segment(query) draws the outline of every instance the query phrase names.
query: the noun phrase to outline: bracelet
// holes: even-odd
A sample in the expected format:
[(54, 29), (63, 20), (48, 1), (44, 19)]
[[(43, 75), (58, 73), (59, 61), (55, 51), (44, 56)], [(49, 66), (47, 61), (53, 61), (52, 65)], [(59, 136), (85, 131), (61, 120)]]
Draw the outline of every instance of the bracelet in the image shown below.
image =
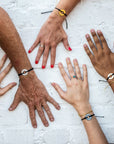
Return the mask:
[(114, 73), (109, 73), (107, 79), (106, 78), (107, 82), (109, 79), (113, 79), (114, 77)]
[(34, 68), (32, 68), (28, 70), (27, 69), (23, 69), (20, 74), (17, 75), (19, 76), (24, 75), (28, 75), (28, 72), (32, 71)]
[(62, 9), (60, 9), (56, 7), (54, 8), (57, 9), (59, 11), (59, 15), (62, 16), (66, 16), (67, 17), (66, 11)]
[(90, 121), (95, 114), (89, 115), (91, 114), (87, 114), (86, 116), (85, 114), (85, 117), (81, 119), (82, 121), (86, 119), (86, 120)]
[(78, 116), (82, 117), (94, 111), (92, 111), (92, 110), (86, 113), (87, 114), (80, 115)]

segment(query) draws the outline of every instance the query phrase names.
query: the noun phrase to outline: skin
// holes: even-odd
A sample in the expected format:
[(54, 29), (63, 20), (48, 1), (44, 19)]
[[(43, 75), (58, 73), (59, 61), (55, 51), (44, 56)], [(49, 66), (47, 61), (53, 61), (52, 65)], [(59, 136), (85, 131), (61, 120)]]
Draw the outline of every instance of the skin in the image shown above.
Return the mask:
[[(0, 88), (0, 98), (2, 96), (11, 89), (18, 84), (14, 82), (11, 83), (6, 86), (2, 88)], [(12, 66), (12, 65), (10, 62), (7, 67), (0, 73), (0, 84), (2, 81), (9, 72), (11, 70)], [(5, 54), (0, 61), (0, 72), (3, 67), (6, 61), (7, 57), (7, 55)]]
[[(99, 30), (98, 29), (97, 34), (94, 29), (91, 30), (91, 34), (92, 36), (94, 41), (93, 42), (89, 34), (86, 34), (86, 38), (88, 42), (89, 46), (89, 47), (86, 45), (88, 44), (84, 44), (84, 48), (92, 63), (96, 71), (102, 76), (106, 79), (107, 79), (109, 73), (114, 73), (114, 53), (112, 53), (104, 37), (102, 32)], [(111, 87), (114, 93), (114, 79), (111, 80), (108, 80), (108, 82)], [(91, 51), (92, 49), (93, 55), (90, 50), (91, 48)], [(96, 48), (95, 46), (96, 44)], [(90, 49), (88, 48), (91, 47), (90, 48)]]
[[(73, 60), (74, 67), (75, 69), (75, 73), (74, 71), (71, 63), (70, 58), (68, 58), (66, 59), (67, 67), (69, 73), (70, 79), (68, 76), (63, 67), (62, 63), (59, 63), (59, 69), (62, 76), (66, 84), (67, 90), (65, 91), (62, 90), (60, 86), (56, 83), (52, 83), (52, 85), (58, 93), (62, 99), (63, 99), (73, 106), (78, 113), (80, 115), (85, 115), (83, 116), (81, 116), (81, 118), (85, 117), (86, 112), (87, 113), (91, 111), (92, 109), (92, 108), (89, 102), (89, 89), (88, 82), (87, 69), (86, 65), (83, 65), (83, 79), (81, 78), (81, 74), (80, 69), (78, 63), (76, 59)], [(99, 125), (95, 116), (94, 115), (90, 121), (84, 120), (82, 121), (86, 130), (88, 136), (89, 142), (91, 144), (108, 144), (108, 143), (105, 136), (102, 131)], [(73, 78), (73, 75), (74, 77), (76, 72), (76, 78)], [(89, 113), (92, 114), (93, 114), (93, 112)]]
[[(35, 41), (31, 47), (28, 52), (30, 53), (37, 47), (39, 43), (45, 47), (43, 47), (39, 46), (39, 48), (35, 61), (35, 62), (37, 65), (39, 61), (42, 55), (43, 55), (43, 59), (42, 66), (43, 70), (46, 67), (47, 61), (49, 55), (49, 51), (51, 51), (51, 60), (50, 64), (51, 68), (53, 68), (55, 63), (56, 53), (56, 49), (57, 45), (61, 42), (63, 42), (64, 46), (66, 50), (70, 51), (72, 50), (68, 42), (68, 37), (66, 33), (63, 28), (62, 24), (63, 22), (66, 18), (65, 16), (61, 16), (58, 14), (58, 10), (54, 9), (47, 20), (43, 25)], [(67, 15), (71, 12), (74, 7), (81, 1), (79, 0), (60, 0), (56, 7), (60, 9), (64, 9), (65, 10)]]
[[(36, 109), (45, 127), (46, 125), (46, 128), (49, 124), (45, 116), (44, 111), (45, 110), (48, 116), (50, 121), (54, 121), (54, 118), (48, 105), (47, 102), (49, 102), (55, 106), (55, 108), (59, 110), (60, 108), (59, 104), (52, 98), (49, 95), (46, 89), (43, 84), (37, 77), (34, 71), (35, 70), (31, 70), (26, 76), (20, 76), (20, 83), (15, 96), (14, 100), (9, 109), (10, 111), (14, 110), (18, 106), (20, 102), (24, 102), (28, 106), (30, 115), (30, 117), (33, 127), (36, 128), (37, 126), (37, 124), (35, 115), (35, 111)], [(1, 8), (0, 9), (0, 44), (2, 48), (7, 54), (16, 70), (18, 74), (21, 73), (22, 70), (25, 69), (29, 70), (32, 67), (25, 51), (24, 47), (15, 27), (7, 13)]]

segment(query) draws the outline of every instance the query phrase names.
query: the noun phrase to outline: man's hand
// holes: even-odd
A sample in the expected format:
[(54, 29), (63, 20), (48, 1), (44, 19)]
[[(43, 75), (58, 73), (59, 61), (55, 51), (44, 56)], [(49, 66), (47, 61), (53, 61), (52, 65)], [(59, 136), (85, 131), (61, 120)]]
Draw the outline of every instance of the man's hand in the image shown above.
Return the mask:
[(68, 43), (68, 39), (66, 34), (62, 26), (62, 24), (61, 20), (58, 19), (59, 16), (56, 16), (55, 13), (52, 13), (50, 17), (48, 19), (44, 24), (41, 29), (36, 40), (32, 46), (29, 50), (28, 52), (31, 53), (40, 42), (40, 44), (39, 48), (36, 58), (35, 62), (37, 65), (39, 61), (42, 55), (43, 55), (43, 59), (42, 66), (43, 69), (46, 67), (47, 61), (49, 54), (50, 48), (51, 50), (51, 65), (50, 63), (51, 68), (53, 68), (55, 63), (56, 52), (56, 48), (58, 44), (62, 41), (66, 49), (70, 51), (72, 50), (69, 45)]
[[(12, 88), (17, 85), (15, 82), (13, 82), (9, 84), (5, 87), (3, 88), (0, 87), (0, 96), (4, 95), (4, 94)], [(9, 72), (11, 70), (12, 66), (12, 65), (10, 62), (7, 67), (0, 73), (0, 84), (1, 82)], [(2, 69), (5, 63), (7, 58), (6, 53), (0, 61), (0, 71)]]
[[(68, 76), (63, 67), (62, 63), (59, 63), (59, 68), (62, 76), (65, 82), (67, 87), (67, 91), (66, 92), (62, 90), (58, 84), (54, 83), (52, 83), (53, 88), (54, 87), (61, 97), (63, 99), (72, 105), (77, 111), (81, 116), (83, 114), (86, 113), (91, 110), (91, 107), (89, 103), (89, 89), (88, 85), (87, 70), (86, 65), (83, 65), (83, 69), (84, 77), (82, 80), (80, 69), (78, 63), (76, 59), (74, 59), (73, 64), (74, 62), (74, 66), (76, 73), (75, 75), (75, 73), (72, 66), (70, 59), (71, 58), (67, 58), (66, 60), (67, 64), (67, 68), (70, 76), (70, 79)], [(74, 77), (75, 76), (77, 77)]]
[(35, 116), (35, 109), (36, 109), (44, 125), (45, 126), (47, 127), (49, 125), (47, 120), (46, 119), (44, 112), (44, 110), (45, 110), (50, 120), (50, 121), (54, 121), (54, 118), (49, 107), (47, 103), (48, 102), (52, 103), (55, 107), (55, 108), (59, 110), (60, 108), (59, 104), (53, 99), (50, 97), (47, 91), (41, 81), (39, 80), (38, 79), (34, 72), (35, 71), (31, 71), (27, 76), (28, 77), (21, 76), (20, 84), (16, 94), (13, 102), (9, 109), (9, 110), (13, 111), (12, 110), (16, 109), (16, 108), (21, 101), (22, 101), (28, 105), (31, 121), (34, 128), (38, 127), (37, 126), (37, 124)]
[(94, 40), (94, 43), (92, 40), (89, 34), (86, 35), (86, 38), (93, 53), (93, 55), (86, 44), (84, 46), (85, 50), (91, 61), (94, 67), (98, 73), (106, 79), (107, 79), (107, 77), (109, 73), (113, 73), (114, 71), (114, 53), (112, 53), (108, 46), (106, 41), (101, 31), (99, 30), (97, 31), (97, 35), (94, 29), (92, 29), (91, 32), (92, 36)]

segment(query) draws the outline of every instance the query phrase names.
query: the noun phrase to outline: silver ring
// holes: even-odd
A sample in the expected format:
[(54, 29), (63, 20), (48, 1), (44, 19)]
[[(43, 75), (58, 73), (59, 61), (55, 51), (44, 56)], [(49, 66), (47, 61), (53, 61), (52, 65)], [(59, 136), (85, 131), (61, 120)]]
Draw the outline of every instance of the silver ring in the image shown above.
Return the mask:
[(38, 45), (43, 48), (44, 48), (44, 45), (42, 44)]

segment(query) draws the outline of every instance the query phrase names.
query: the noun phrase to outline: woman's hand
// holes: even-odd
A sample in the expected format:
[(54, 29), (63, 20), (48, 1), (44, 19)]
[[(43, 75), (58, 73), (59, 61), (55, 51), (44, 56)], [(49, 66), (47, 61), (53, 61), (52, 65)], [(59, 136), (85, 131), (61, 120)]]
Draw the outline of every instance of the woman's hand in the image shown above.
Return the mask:
[(57, 16), (53, 11), (52, 13), (45, 23), (44, 24), (41, 29), (38, 35), (36, 40), (32, 46), (29, 50), (28, 53), (30, 53), (35, 49), (38, 44), (40, 44), (38, 52), (36, 58), (35, 62), (37, 65), (39, 61), (42, 55), (43, 55), (43, 59), (42, 66), (43, 69), (46, 67), (47, 61), (49, 54), (50, 49), (51, 51), (51, 62), (50, 67), (53, 68), (55, 63), (56, 52), (56, 48), (58, 44), (62, 41), (64, 45), (67, 50), (71, 51), (71, 48), (69, 47), (68, 40), (67, 36), (62, 26), (62, 23), (63, 21), (60, 16)]
[[(16, 86), (17, 83), (13, 82), (9, 84), (5, 87), (3, 88), (0, 87), (0, 96), (4, 95), (5, 93), (15, 86)], [(7, 67), (0, 73), (0, 84), (1, 82), (7, 74), (8, 74), (12, 67), (12, 65), (10, 62)], [(0, 71), (2, 69), (5, 63), (7, 58), (6, 53), (0, 61)]]
[(106, 41), (104, 37), (102, 32), (99, 30), (97, 31), (97, 35), (94, 29), (92, 29), (91, 32), (92, 36), (94, 40), (94, 43), (92, 40), (89, 34), (86, 35), (86, 38), (90, 47), (92, 51), (93, 52), (91, 52), (86, 44), (84, 46), (85, 50), (91, 61), (94, 67), (98, 73), (106, 79), (107, 79), (109, 73), (114, 73), (114, 53), (112, 53), (108, 46)]
[(83, 65), (83, 80), (82, 78), (80, 70), (78, 63), (76, 59), (73, 60), (74, 66), (76, 73), (75, 75), (75, 73), (72, 66), (70, 59), (71, 58), (67, 58), (66, 60), (67, 64), (67, 68), (70, 76), (70, 78), (69, 78), (64, 69), (62, 63), (59, 63), (59, 68), (62, 76), (65, 82), (67, 87), (67, 91), (66, 92), (62, 90), (58, 84), (54, 83), (52, 83), (53, 88), (54, 87), (61, 97), (63, 99), (72, 105), (77, 111), (80, 115), (82, 115), (87, 112), (91, 110), (91, 107), (89, 103), (89, 93), (88, 82), (87, 73), (87, 69), (86, 65)]
[(37, 110), (38, 113), (44, 125), (44, 126), (48, 127), (49, 125), (49, 124), (45, 116), (44, 111), (45, 110), (50, 120), (50, 121), (54, 121), (54, 118), (48, 105), (47, 102), (49, 102), (55, 106), (55, 108), (59, 110), (60, 108), (59, 104), (52, 98), (49, 95), (46, 89), (42, 83), (37, 77), (34, 71), (31, 71), (27, 76), (23, 76), (19, 77), (21, 78), (19, 87), (17, 91), (13, 102), (9, 109), (11, 111), (15, 109), (19, 104), (19, 103), (23, 101), (25, 103), (26, 103), (29, 109), (29, 111), (31, 122), (34, 128), (38, 127), (37, 126), (36, 118), (35, 114), (35, 110)]

